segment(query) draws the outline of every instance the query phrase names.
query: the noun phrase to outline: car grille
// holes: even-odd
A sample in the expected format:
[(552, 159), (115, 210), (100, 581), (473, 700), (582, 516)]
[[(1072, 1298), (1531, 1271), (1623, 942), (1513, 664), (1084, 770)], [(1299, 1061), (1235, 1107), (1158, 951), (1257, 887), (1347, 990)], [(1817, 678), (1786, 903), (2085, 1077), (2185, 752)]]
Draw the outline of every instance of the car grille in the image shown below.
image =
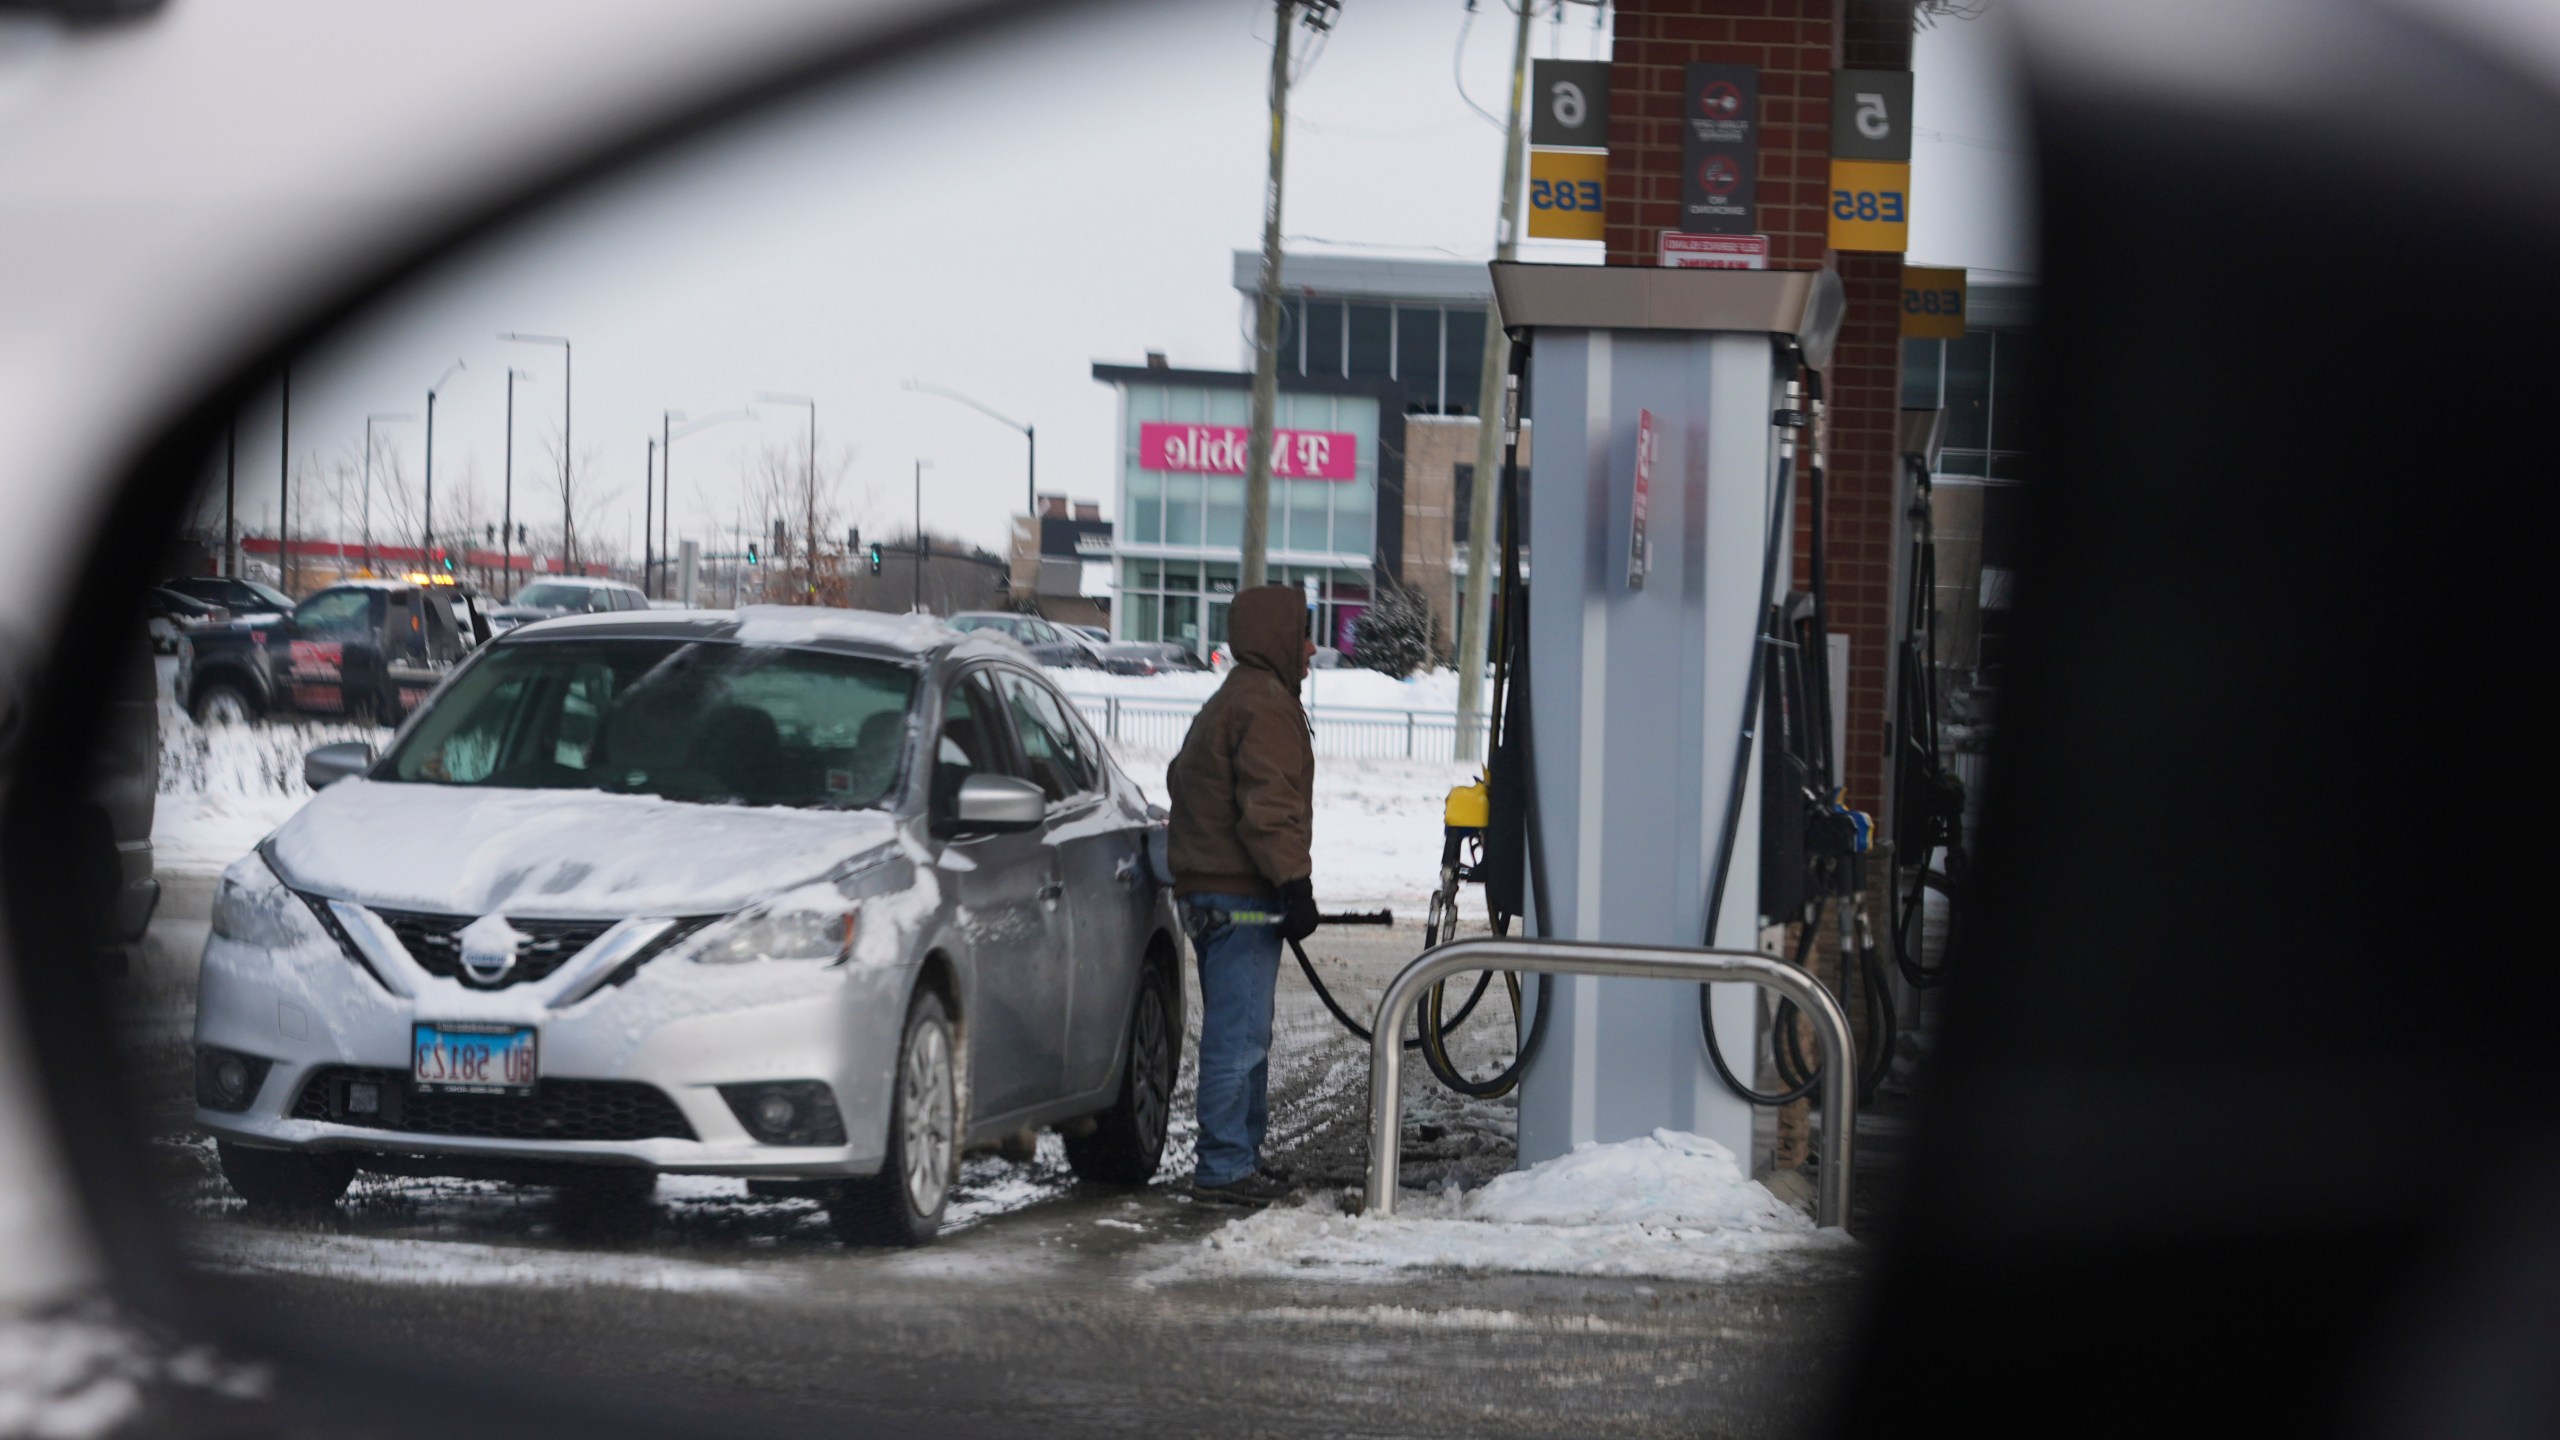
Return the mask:
[(470, 976), (462, 966), (460, 932), (478, 917), (378, 909), (374, 912), (391, 928), (411, 957), (429, 973), (486, 989), (542, 981), (617, 923), (610, 920), (546, 920), (509, 917), (509, 924), (529, 939), (519, 949), (514, 966), (497, 980), (486, 985)]
[[(536, 1141), (633, 1141), (659, 1138), (694, 1139), (695, 1133), (671, 1098), (655, 1087), (641, 1082), (544, 1078), (530, 1097), (413, 1093), (406, 1073), (394, 1070), (331, 1066), (316, 1070), (301, 1090), (292, 1117), (411, 1134)], [(379, 1113), (357, 1115), (345, 1109), (348, 1082), (371, 1082), (379, 1086)]]

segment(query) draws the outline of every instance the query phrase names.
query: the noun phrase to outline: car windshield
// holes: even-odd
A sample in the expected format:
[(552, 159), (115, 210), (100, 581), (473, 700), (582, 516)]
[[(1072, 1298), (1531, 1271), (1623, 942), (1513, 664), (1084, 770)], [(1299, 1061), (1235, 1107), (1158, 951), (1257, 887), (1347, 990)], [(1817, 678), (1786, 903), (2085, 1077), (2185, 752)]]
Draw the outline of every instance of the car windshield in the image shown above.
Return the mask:
[(610, 608), (604, 590), (597, 587), (550, 583), (538, 583), (525, 588), (516, 598), (515, 603), (524, 607), (572, 610), (602, 610)]
[(237, 584), (249, 594), (241, 599), (243, 604), (265, 607), (279, 613), (290, 611), (293, 607), (293, 602), (279, 591), (255, 582), (241, 581)]
[(502, 645), (457, 677), (394, 750), (381, 773), (401, 782), (535, 789), (587, 789), (697, 803), (846, 808), (878, 805), (891, 794), (898, 772), (916, 671), (890, 662), (778, 648), (652, 639), (585, 639)]

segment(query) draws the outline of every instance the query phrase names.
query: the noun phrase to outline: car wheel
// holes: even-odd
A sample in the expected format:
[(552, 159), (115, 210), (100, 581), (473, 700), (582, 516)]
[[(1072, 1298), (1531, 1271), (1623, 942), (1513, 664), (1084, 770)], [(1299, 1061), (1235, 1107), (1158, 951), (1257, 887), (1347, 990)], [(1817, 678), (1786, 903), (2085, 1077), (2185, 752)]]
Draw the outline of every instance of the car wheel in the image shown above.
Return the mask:
[(193, 696), (192, 715), (200, 725), (246, 725), (257, 719), (257, 708), (253, 700), (238, 686), (228, 681), (214, 681), (199, 687)]
[(942, 1001), (930, 992), (919, 992), (910, 1008), (895, 1076), (886, 1151), (879, 1175), (843, 1182), (828, 1203), (829, 1217), (840, 1238), (854, 1245), (916, 1246), (929, 1242), (938, 1233), (954, 1176), (959, 1135), (955, 1046)]
[(1182, 1025), (1179, 994), (1165, 967), (1148, 965), (1135, 1005), (1126, 1044), (1121, 1092), (1111, 1109), (1098, 1116), (1092, 1132), (1066, 1137), (1065, 1149), (1070, 1166), (1081, 1178), (1116, 1185), (1145, 1185), (1155, 1176), (1167, 1138), (1175, 1079), (1179, 1068)]
[(218, 1140), (217, 1153), (222, 1172), (233, 1189), (254, 1208), (301, 1212), (325, 1209), (335, 1203), (348, 1188), (357, 1170), (356, 1156), (346, 1152), (302, 1153), (249, 1148)]

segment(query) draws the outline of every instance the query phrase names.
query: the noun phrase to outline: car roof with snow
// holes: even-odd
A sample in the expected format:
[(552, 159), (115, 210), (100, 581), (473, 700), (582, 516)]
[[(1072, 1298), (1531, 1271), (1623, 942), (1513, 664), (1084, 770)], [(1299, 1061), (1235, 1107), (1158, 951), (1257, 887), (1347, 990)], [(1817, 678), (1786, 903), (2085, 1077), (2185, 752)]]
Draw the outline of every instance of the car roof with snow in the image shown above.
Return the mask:
[(500, 637), (499, 644), (535, 643), (572, 636), (614, 635), (635, 638), (720, 641), (928, 659), (948, 651), (956, 655), (986, 654), (1027, 661), (1029, 653), (1010, 637), (986, 632), (961, 632), (933, 616), (824, 608), (757, 605), (734, 610), (659, 610), (571, 615), (523, 626)]
[(589, 588), (630, 590), (637, 589), (636, 585), (610, 577), (563, 575), (542, 575), (528, 582), (528, 586), (535, 584), (564, 585)]

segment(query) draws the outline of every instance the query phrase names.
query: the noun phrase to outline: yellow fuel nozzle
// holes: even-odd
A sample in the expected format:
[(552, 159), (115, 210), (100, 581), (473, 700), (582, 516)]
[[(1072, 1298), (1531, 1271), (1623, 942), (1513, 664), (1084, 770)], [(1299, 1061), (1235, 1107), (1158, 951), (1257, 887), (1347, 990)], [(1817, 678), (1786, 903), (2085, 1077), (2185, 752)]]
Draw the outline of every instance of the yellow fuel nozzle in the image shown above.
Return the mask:
[(1482, 830), (1490, 824), (1489, 792), (1486, 777), (1480, 773), (1476, 781), (1449, 790), (1444, 809), (1444, 825), (1451, 829)]

